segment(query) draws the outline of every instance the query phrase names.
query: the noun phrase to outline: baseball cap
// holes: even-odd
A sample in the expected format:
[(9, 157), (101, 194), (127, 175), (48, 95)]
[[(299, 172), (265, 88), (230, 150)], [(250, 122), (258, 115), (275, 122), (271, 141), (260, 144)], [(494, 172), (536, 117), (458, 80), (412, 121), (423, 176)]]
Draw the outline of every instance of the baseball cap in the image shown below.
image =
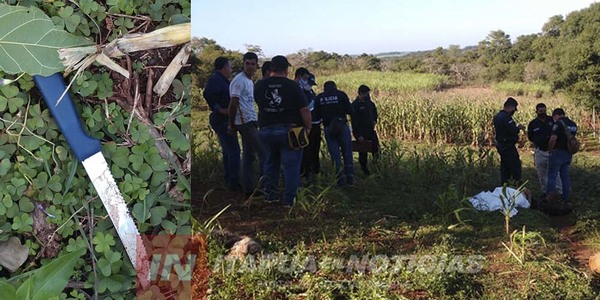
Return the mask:
[(308, 82), (311, 86), (316, 86), (317, 84), (315, 79), (315, 75), (311, 73), (309, 73), (309, 77)]
[(306, 74), (310, 74), (308, 70), (306, 68), (302, 67), (298, 68), (295, 72), (295, 76), (304, 76)]
[(289, 67), (291, 65), (285, 56), (279, 55), (275, 56), (271, 59), (271, 68), (274, 69), (285, 69)]
[(358, 93), (361, 94), (371, 91), (371, 90), (368, 86), (364, 85), (360, 85), (358, 89)]

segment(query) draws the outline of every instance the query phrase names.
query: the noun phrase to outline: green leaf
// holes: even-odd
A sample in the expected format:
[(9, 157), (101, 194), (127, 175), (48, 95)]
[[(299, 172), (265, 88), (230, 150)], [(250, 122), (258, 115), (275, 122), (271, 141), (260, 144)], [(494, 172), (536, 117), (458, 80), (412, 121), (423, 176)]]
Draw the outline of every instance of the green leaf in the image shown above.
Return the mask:
[(156, 226), (161, 223), (162, 220), (166, 217), (167, 213), (167, 209), (163, 206), (156, 206), (158, 207), (153, 207), (151, 210), (151, 214), (150, 223), (154, 226)]
[(111, 246), (114, 246), (116, 242), (115, 241), (112, 235), (108, 233), (106, 234), (105, 234), (101, 232), (97, 232), (95, 236), (92, 240), (93, 244), (95, 244), (96, 245), (95, 250), (98, 252), (104, 252), (109, 250)]
[(3, 159), (2, 160), (0, 163), (0, 176), (3, 176), (7, 174), (11, 167), (11, 163), (9, 159), (7, 158)]
[(10, 284), (4, 280), (0, 280), (0, 299), (17, 299), (16, 291), (14, 287)]
[(29, 198), (22, 197), (19, 201), (19, 207), (22, 212), (30, 213), (31, 212), (34, 210), (34, 205), (32, 202)]
[(143, 163), (139, 169), (138, 171), (139, 173), (140, 178), (146, 181), (150, 178), (153, 173), (152, 167), (148, 164), (147, 163)]
[(39, 75), (48, 76), (65, 69), (58, 56), (57, 49), (89, 45), (93, 43), (83, 37), (73, 35), (65, 31), (56, 29), (51, 19), (41, 10), (32, 6), (28, 7), (0, 4), (0, 23), (3, 24), (0, 29), (0, 70), (10, 74), (27, 73), (31, 75)]
[(106, 259), (104, 258), (100, 258), (98, 262), (98, 265), (103, 276), (104, 275), (105, 277), (109, 277), (112, 273), (111, 263)]
[(140, 223), (142, 223), (146, 221), (150, 216), (148, 212), (147, 208), (145, 208), (143, 203), (137, 202), (134, 206), (132, 210), (132, 213), (136, 220)]
[(75, 265), (81, 256), (85, 253), (87, 249), (83, 248), (74, 252), (55, 259), (46, 265), (34, 271), (33, 275), (26, 280), (18, 289), (16, 292), (16, 298), (2, 298), (5, 299), (21, 299), (42, 300), (46, 300), (61, 294), (73, 274)]
[(185, 151), (189, 150), (190, 144), (188, 139), (187, 138), (174, 123), (168, 123), (165, 129), (166, 131), (165, 137), (171, 142), (171, 147), (174, 149), (178, 149), (184, 151)]

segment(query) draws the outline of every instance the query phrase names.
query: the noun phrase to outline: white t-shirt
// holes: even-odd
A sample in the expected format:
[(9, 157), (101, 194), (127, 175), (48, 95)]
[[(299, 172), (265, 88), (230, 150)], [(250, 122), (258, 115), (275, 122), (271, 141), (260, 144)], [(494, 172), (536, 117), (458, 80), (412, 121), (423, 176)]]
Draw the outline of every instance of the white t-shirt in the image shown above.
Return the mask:
[(243, 124), (247, 123), (251, 121), (257, 121), (257, 114), (254, 107), (254, 82), (243, 72), (239, 72), (233, 79), (230, 84), (230, 96), (239, 98), (239, 105), (234, 121), (234, 125), (241, 125), (242, 123), (240, 116), (240, 111), (243, 118)]

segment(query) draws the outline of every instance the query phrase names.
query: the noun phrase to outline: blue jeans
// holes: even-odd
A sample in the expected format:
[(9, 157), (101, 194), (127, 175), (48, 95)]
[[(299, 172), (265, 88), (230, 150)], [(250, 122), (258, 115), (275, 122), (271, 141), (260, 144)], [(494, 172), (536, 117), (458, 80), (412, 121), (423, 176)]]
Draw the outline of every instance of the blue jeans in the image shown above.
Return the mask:
[(563, 200), (567, 201), (569, 197), (570, 193), (570, 188), (569, 167), (572, 160), (572, 154), (571, 154), (565, 150), (555, 150), (550, 153), (550, 156), (548, 166), (548, 177), (546, 189), (547, 193), (549, 194), (555, 191), (556, 187), (556, 180), (558, 175), (560, 174), (560, 178), (562, 182), (562, 196)]
[(217, 135), (220, 144), (222, 149), (224, 176), (225, 183), (230, 187), (235, 187), (239, 185), (240, 151), (240, 146), (239, 146), (237, 133), (231, 135), (227, 133), (227, 129), (228, 123), (227, 119), (214, 112), (210, 114), (209, 119), (210, 125)]
[(244, 193), (249, 194), (253, 192), (256, 187), (255, 173), (253, 171), (253, 164), (258, 158), (258, 168), (259, 178), (262, 176), (264, 159), (264, 149), (259, 136), (256, 122), (249, 122), (244, 124), (235, 126), (235, 129), (240, 133), (242, 140), (242, 169), (241, 171), (242, 187)]
[(289, 127), (284, 125), (279, 126), (273, 126), (261, 128), (259, 134), (265, 150), (266, 156), (263, 172), (265, 177), (264, 184), (266, 199), (275, 201), (278, 197), (276, 191), (278, 186), (280, 165), (283, 167), (284, 181), (284, 190), (283, 205), (292, 205), (294, 201), (300, 181), (300, 170), (303, 153), (303, 149), (295, 150), (289, 146), (288, 137), (288, 133)]
[[(344, 185), (344, 183), (353, 184), (354, 182), (354, 172), (352, 150), (351, 135), (350, 130), (347, 124), (344, 124), (342, 133), (337, 135), (330, 132), (330, 126), (325, 127), (325, 137), (331, 159), (336, 168), (337, 180), (338, 185)], [(343, 155), (344, 169), (342, 173), (342, 166), (341, 168), (342, 161), (342, 157)]]

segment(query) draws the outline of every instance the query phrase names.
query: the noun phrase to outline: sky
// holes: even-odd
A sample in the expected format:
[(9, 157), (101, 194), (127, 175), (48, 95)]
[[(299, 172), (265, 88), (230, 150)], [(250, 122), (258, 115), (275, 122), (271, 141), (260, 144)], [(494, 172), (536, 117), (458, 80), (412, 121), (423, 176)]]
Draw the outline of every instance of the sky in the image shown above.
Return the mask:
[(514, 40), (521, 35), (539, 33), (546, 22), (554, 15), (566, 15), (574, 11), (586, 8), (596, 1), (576, 0), (350, 0), (302, 0), (298, 1), (278, 0), (193, 0), (192, 5), (192, 37), (207, 37), (230, 50), (246, 51), (245, 44), (259, 45), (266, 56), (285, 55), (304, 49), (315, 51), (335, 52), (339, 54), (376, 54), (381, 52), (430, 50), (451, 45), (467, 46), (476, 45), (493, 30), (502, 30)]

